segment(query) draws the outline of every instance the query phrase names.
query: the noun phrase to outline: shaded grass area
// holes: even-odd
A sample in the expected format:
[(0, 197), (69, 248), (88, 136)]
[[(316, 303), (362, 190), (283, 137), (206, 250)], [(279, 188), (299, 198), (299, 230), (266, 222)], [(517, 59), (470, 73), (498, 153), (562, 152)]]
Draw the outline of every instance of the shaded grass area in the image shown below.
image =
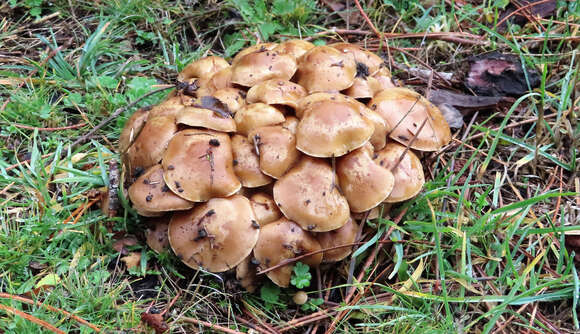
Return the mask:
[[(141, 313), (147, 309), (164, 311), (172, 332), (213, 331), (199, 320), (247, 333), (251, 322), (261, 331), (322, 332), (332, 326), (338, 332), (449, 333), (577, 332), (577, 308), (580, 286), (571, 250), (566, 248), (564, 233), (579, 230), (578, 169), (578, 34), (580, 9), (573, 2), (559, 1), (553, 18), (531, 19), (523, 26), (501, 23), (504, 3), (487, 1), (480, 3), (396, 1), (370, 2), (362, 8), (379, 31), (390, 33), (387, 45), (373, 33), (356, 7), (339, 8), (340, 2), (300, 0), (289, 5), (284, 1), (247, 1), (213, 2), (166, 1), (52, 2), (23, 0), (0, 5), (0, 246), (0, 305), (0, 333), (33, 333), (47, 327), (15, 315), (10, 309), (19, 310), (67, 332), (94, 332), (91, 328), (41, 305), (29, 306), (9, 296), (20, 295), (72, 313), (107, 331), (151, 332), (141, 321)], [(124, 202), (118, 217), (108, 217), (99, 210), (101, 192), (109, 183), (110, 161), (117, 161), (116, 141), (130, 109), (79, 146), (68, 147), (116, 109), (165, 84), (173, 84), (177, 74), (188, 62), (210, 52), (227, 57), (258, 40), (275, 41), (288, 36), (309, 38), (318, 44), (341, 39), (357, 42), (389, 58), (397, 82), (426, 93), (435, 88), (463, 89), (462, 81), (469, 56), (495, 50), (517, 55), (525, 66), (540, 71), (542, 85), (526, 95), (484, 110), (465, 110), (466, 125), (454, 133), (455, 140), (441, 152), (421, 156), (429, 181), (417, 199), (384, 210), (384, 218), (369, 222), (355, 260), (354, 283), (347, 286), (349, 261), (322, 270), (320, 282), (314, 272), (308, 292), (312, 299), (323, 298), (302, 310), (290, 301), (296, 289), (279, 290), (271, 284), (255, 295), (240, 292), (229, 275), (215, 275), (186, 269), (172, 254), (155, 254), (143, 244), (142, 223)], [(454, 73), (452, 80), (416, 75), (416, 69)], [(129, 270), (122, 259), (131, 252), (142, 252), (138, 268)], [(137, 107), (157, 103), (165, 95), (160, 92), (138, 103)], [(124, 231), (137, 236), (138, 243), (117, 244), (128, 239)]]

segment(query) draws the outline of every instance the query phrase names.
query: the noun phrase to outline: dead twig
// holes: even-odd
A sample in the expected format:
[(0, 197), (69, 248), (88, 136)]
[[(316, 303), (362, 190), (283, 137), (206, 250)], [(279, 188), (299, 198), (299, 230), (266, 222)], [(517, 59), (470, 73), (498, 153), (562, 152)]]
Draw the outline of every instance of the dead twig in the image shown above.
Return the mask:
[(2, 304), (0, 304), (0, 310), (4, 310), (5, 312), (13, 314), (19, 316), (40, 326), (47, 330), (54, 332), (52, 333), (62, 334), (66, 334), (65, 332), (59, 329), (45, 321), (26, 313), (8, 306), (6, 306)]

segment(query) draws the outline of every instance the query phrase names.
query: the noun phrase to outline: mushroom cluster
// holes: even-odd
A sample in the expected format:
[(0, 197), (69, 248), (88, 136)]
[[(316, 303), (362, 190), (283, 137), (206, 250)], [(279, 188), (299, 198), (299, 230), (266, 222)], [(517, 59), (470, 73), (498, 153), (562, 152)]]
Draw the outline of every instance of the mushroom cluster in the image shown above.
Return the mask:
[[(303, 254), (313, 253), (300, 261), (312, 266), (343, 260), (353, 247), (339, 247), (354, 243), (359, 227), (356, 217), (382, 204), (404, 201), (418, 194), (424, 183), (423, 169), (416, 152), (439, 150), (450, 141), (450, 130), (440, 111), (414, 90), (394, 86), (388, 69), (380, 57), (353, 44), (341, 43), (321, 47), (300, 39), (279, 43), (264, 43), (252, 46), (238, 53), (230, 63), (218, 56), (208, 56), (189, 64), (179, 75), (179, 86), (159, 105), (139, 110), (131, 116), (121, 134), (119, 144), (123, 157), (129, 197), (135, 210), (148, 219), (147, 242), (157, 252), (169, 247), (188, 266), (214, 272), (235, 270), (243, 286), (252, 292), (256, 272)], [(267, 275), (277, 286), (289, 286), (293, 263), (268, 271)]]

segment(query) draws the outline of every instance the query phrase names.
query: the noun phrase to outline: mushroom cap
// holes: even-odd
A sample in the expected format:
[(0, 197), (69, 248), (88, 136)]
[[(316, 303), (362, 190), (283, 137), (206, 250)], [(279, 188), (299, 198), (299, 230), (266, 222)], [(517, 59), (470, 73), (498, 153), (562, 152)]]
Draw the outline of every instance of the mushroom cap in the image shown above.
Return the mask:
[[(375, 162), (384, 168), (388, 169), (393, 173), (395, 185), (392, 192), (384, 201), (390, 203), (400, 202), (414, 197), (420, 192), (425, 181), (422, 165), (418, 157), (410, 150), (406, 150), (405, 146), (394, 142), (390, 142), (381, 150), (376, 152)], [(403, 158), (394, 170), (391, 170), (403, 154), (405, 154)]]
[(204, 96), (197, 100), (207, 100), (212, 99), (219, 102), (218, 104), (212, 105), (201, 103), (200, 104), (194, 103), (194, 106), (184, 108), (176, 117), (176, 123), (183, 124), (193, 127), (198, 127), (225, 132), (236, 132), (236, 124), (227, 106), (217, 99), (211, 96)]
[(194, 202), (202, 202), (214, 197), (220, 197), (229, 196), (235, 193), (240, 189), (241, 185), (234, 172), (231, 142), (228, 135), (209, 130), (188, 129), (177, 133), (170, 141), (163, 159), (164, 178), (169, 188), (179, 196)]
[(168, 232), (170, 244), (174, 252), (185, 264), (194, 269), (203, 268), (211, 272), (222, 272), (233, 268), (250, 254), (258, 239), (259, 229), (253, 210), (248, 199), (238, 194), (227, 198), (214, 198), (203, 204), (198, 206), (191, 210), (174, 214), (170, 222)]
[(276, 205), (274, 199), (269, 195), (263, 192), (260, 192), (255, 194), (250, 197), (250, 201), (258, 222), (262, 226), (277, 220), (281, 218), (282, 214)]
[(327, 100), (315, 103), (305, 110), (303, 116), (298, 125), (296, 135), (297, 149), (308, 155), (316, 157), (336, 157), (341, 156), (363, 145), (370, 139), (374, 131), (373, 123), (362, 115), (353, 103)]
[(303, 40), (297, 39), (293, 39), (281, 43), (275, 48), (273, 50), (283, 54), (287, 54), (291, 55), (296, 59), (300, 58), (301, 56), (309, 50), (315, 47), (313, 43)]
[(252, 263), (253, 254), (250, 254), (236, 266), (236, 278), (240, 283), (241, 286), (247, 291), (251, 293), (255, 292), (258, 286), (258, 282), (261, 280), (257, 276), (257, 265)]
[(318, 92), (310, 94), (299, 100), (296, 108), (295, 113), (296, 117), (300, 119), (302, 118), (305, 110), (311, 107), (315, 104), (319, 102), (329, 101), (340, 102), (359, 102), (345, 95), (339, 93), (333, 92)]
[(238, 60), (232, 67), (232, 74), (231, 81), (242, 86), (251, 87), (263, 81), (276, 78), (286, 80), (291, 79), (296, 71), (297, 67), (296, 61), (294, 57), (286, 54), (281, 54), (275, 51), (259, 51), (247, 54)]
[(253, 45), (246, 48), (237, 53), (234, 57), (232, 61), (232, 65), (234, 65), (239, 62), (239, 60), (245, 56), (252, 53), (272, 50), (278, 46), (278, 44), (276, 43), (260, 43)]
[[(321, 250), (321, 246), (313, 235), (303, 230), (295, 223), (289, 220), (284, 218), (266, 225), (261, 228), (260, 234), (254, 250), (255, 258), (259, 261), (261, 270), (274, 266), (287, 259), (293, 258), (302, 254)], [(288, 287), (290, 283), (294, 262), (268, 272), (266, 275), (277, 285), (283, 287)], [(302, 259), (300, 261), (312, 267), (318, 266), (321, 262), (323, 257), (323, 253), (317, 253)]]
[[(379, 206), (374, 207), (366, 218), (368, 220), (378, 219), (381, 213), (381, 210), (383, 210), (384, 206), (382, 208), (379, 204)], [(353, 212), (351, 216), (353, 218), (356, 220), (362, 221), (365, 217), (366, 212), (359, 213), (355, 213)]]
[(299, 121), (299, 119), (293, 116), (286, 116), (285, 119), (285, 121), (280, 125), (284, 128), (288, 130), (293, 134), (295, 135)]
[(274, 185), (273, 196), (278, 207), (287, 218), (297, 223), (304, 229), (309, 231), (322, 232), (339, 228), (347, 222), (350, 214), (348, 203), (345, 197), (341, 195), (336, 186), (337, 178), (330, 165), (324, 160), (303, 156), (299, 163), (278, 180)]
[(246, 137), (239, 135), (234, 135), (231, 139), (232, 145), (234, 164), (233, 163), (234, 172), (241, 182), (243, 187), (252, 188), (263, 186), (272, 182), (272, 178), (264, 174), (260, 169), (260, 164), (259, 159), (254, 150), (254, 146)]
[(201, 79), (197, 82), (200, 87), (197, 92), (198, 96), (212, 95), (217, 91), (221, 89), (234, 87), (231, 80), (232, 76), (232, 67), (228, 67), (221, 70), (214, 74), (211, 78), (205, 79)]
[(217, 56), (208, 56), (199, 59), (189, 64), (180, 72), (178, 76), (178, 80), (182, 81), (194, 78), (209, 78), (219, 71), (230, 66), (228, 62), (221, 57)]
[(216, 98), (226, 105), (231, 113), (234, 114), (240, 109), (246, 105), (246, 93), (240, 89), (228, 87), (227, 88), (223, 88), (215, 91), (212, 96)]
[(349, 43), (336, 43), (329, 45), (329, 46), (334, 48), (345, 54), (351, 54), (353, 57), (356, 63), (362, 63), (367, 68), (361, 72), (360, 65), (357, 66), (357, 76), (364, 78), (369, 75), (374, 73), (379, 70), (382, 64), (384, 64), (384, 60), (380, 57), (374, 53), (363, 49), (357, 45)]
[[(359, 226), (354, 219), (350, 218), (345, 225), (338, 229), (321, 233), (317, 233), (316, 237), (320, 244), (322, 249), (326, 249), (343, 245), (351, 244), (355, 242)], [(324, 251), (323, 260), (324, 263), (333, 262), (337, 262), (342, 260), (348, 256), (352, 251), (353, 246), (351, 246), (333, 249)]]
[(326, 46), (318, 46), (311, 49), (302, 56), (299, 60), (297, 75), (297, 82), (306, 89), (309, 93), (327, 91), (341, 91), (351, 86), (356, 74), (356, 65), (352, 55), (342, 53), (334, 48)]
[(359, 110), (363, 116), (367, 119), (373, 123), (374, 129), (373, 133), (369, 141), (372, 145), (375, 151), (384, 148), (387, 142), (388, 133), (388, 129), (386, 121), (376, 112), (368, 108), (363, 104), (357, 101), (355, 105), (359, 106)]
[(139, 171), (144, 171), (148, 168), (160, 162), (168, 144), (171, 139), (178, 130), (173, 117), (161, 116), (147, 120), (141, 131), (131, 146), (127, 149), (127, 154), (129, 165), (129, 170), (131, 175), (139, 174)]
[(152, 107), (149, 113), (148, 120), (151, 119), (162, 116), (175, 118), (175, 117), (184, 107), (183, 101), (183, 97), (179, 94), (175, 95), (167, 98), (159, 104)]
[[(390, 137), (395, 140), (403, 144), (408, 145), (416, 134), (418, 136), (410, 147), (417, 150), (424, 151), (434, 151), (438, 150), (448, 143), (451, 139), (450, 129), (439, 109), (419, 94), (409, 89), (403, 88), (392, 88), (379, 92), (368, 104), (369, 108), (379, 113), (386, 121), (389, 129)], [(426, 120), (427, 120), (421, 132), (417, 132), (421, 125)]]
[(374, 77), (369, 76), (365, 78), (360, 77), (356, 77), (353, 81), (353, 85), (342, 92), (348, 96), (356, 99), (371, 98), (378, 92), (384, 89), (380, 82)]
[(279, 104), (288, 106), (295, 109), (297, 105), (298, 100), (307, 95), (306, 90), (301, 86), (288, 80), (276, 79), (271, 79), (262, 82), (252, 87), (247, 94), (247, 102), (250, 103), (262, 102), (268, 104)]
[(297, 162), (300, 156), (300, 152), (296, 148), (296, 136), (289, 130), (280, 125), (277, 126), (269, 126), (256, 128), (249, 133), (248, 138), (251, 141), (258, 147), (259, 153), (259, 168), (263, 173), (276, 179), (280, 178), (283, 175)]
[(126, 151), (136, 138), (146, 122), (149, 112), (152, 109), (149, 107), (145, 107), (139, 109), (132, 114), (128, 119), (125, 124), (119, 138), (119, 152), (123, 153)]
[(164, 172), (161, 164), (156, 164), (145, 171), (145, 173), (138, 177), (136, 181), (129, 187), (128, 194), (134, 208), (143, 216), (142, 212), (149, 213), (153, 213), (170, 211), (185, 210), (192, 208), (194, 203), (188, 201), (173, 193), (165, 183), (163, 176)]
[(392, 190), (395, 182), (393, 174), (387, 169), (382, 167), (372, 159), (372, 147), (370, 143), (340, 158), (337, 162), (337, 173), (340, 185), (344, 195), (348, 201), (351, 211), (356, 212), (361, 212), (369, 210), (380, 204), (388, 197)]
[(150, 218), (146, 220), (147, 227), (145, 231), (146, 242), (148, 246), (152, 249), (157, 253), (162, 253), (169, 248), (168, 229), (170, 219), (172, 215), (165, 215), (163, 216), (154, 218)]
[(259, 127), (279, 124), (285, 121), (283, 113), (273, 107), (263, 103), (252, 103), (254, 104), (249, 104), (242, 108), (235, 114), (234, 119), (236, 123), (238, 133), (246, 136), (254, 129)]

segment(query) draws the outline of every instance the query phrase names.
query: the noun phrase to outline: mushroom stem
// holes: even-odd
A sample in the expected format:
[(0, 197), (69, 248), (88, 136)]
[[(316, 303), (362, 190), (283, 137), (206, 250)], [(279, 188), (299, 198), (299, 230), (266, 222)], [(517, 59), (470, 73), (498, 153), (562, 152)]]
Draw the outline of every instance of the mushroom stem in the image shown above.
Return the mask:
[(411, 140), (408, 144), (409, 145), (405, 145), (405, 149), (403, 153), (402, 153), (397, 161), (393, 166), (391, 169), (391, 172), (394, 172), (398, 166), (404, 158), (411, 146), (417, 138), (419, 134), (425, 125), (428, 120), (428, 117), (426, 117), (419, 127), (417, 132), (416, 132)]

